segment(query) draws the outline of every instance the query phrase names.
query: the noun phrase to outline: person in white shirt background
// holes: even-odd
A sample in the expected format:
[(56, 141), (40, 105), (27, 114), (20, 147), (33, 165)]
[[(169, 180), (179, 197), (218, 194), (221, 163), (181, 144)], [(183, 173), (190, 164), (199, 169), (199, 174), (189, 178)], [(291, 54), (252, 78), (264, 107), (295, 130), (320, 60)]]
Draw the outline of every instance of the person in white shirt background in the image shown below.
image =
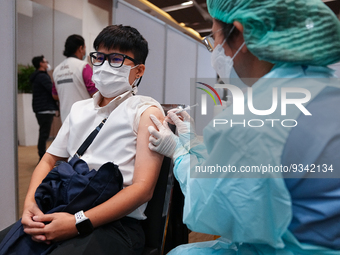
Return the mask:
[(73, 104), (74, 103), (80, 100), (91, 98), (97, 90), (94, 83), (92, 81), (92, 74), (93, 74), (91, 66), (84, 60), (86, 56), (86, 45), (83, 37), (79, 35), (73, 34), (66, 39), (63, 55), (67, 58), (56, 67), (53, 72), (53, 77), (54, 81), (52, 91), (53, 96), (55, 100), (59, 100), (60, 113), (61, 121), (64, 122)]

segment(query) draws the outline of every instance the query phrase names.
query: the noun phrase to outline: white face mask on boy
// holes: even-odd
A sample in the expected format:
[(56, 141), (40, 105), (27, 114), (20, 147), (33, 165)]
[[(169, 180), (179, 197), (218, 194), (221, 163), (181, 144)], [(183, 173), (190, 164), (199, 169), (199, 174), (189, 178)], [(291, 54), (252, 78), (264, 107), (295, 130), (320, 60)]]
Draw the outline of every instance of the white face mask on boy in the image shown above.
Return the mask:
[(101, 95), (107, 98), (112, 98), (120, 95), (127, 91), (134, 91), (134, 84), (130, 85), (129, 80), (130, 70), (138, 66), (132, 67), (127, 65), (123, 65), (119, 68), (114, 68), (109, 65), (108, 61), (106, 61), (100, 66), (93, 66), (93, 74), (92, 79), (96, 87), (100, 91)]

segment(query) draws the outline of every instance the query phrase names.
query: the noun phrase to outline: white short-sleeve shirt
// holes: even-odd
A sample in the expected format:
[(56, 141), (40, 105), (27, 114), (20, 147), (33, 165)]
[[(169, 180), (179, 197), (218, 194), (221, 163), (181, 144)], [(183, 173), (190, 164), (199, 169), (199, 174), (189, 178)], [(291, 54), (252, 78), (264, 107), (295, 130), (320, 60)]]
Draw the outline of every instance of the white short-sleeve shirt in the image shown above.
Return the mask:
[[(142, 96), (132, 96), (131, 92), (129, 91), (114, 99), (107, 105), (103, 107), (98, 107), (102, 97), (98, 91), (93, 98), (77, 102), (73, 105), (70, 113), (63, 124), (57, 136), (46, 152), (59, 157), (72, 157), (91, 132), (95, 129), (104, 118), (109, 117), (92, 143), (81, 158), (88, 164), (90, 169), (98, 170), (100, 166), (110, 161), (118, 165), (123, 177), (123, 183), (124, 187), (131, 185), (133, 177), (136, 151), (137, 134), (140, 117), (145, 110), (151, 106), (155, 106), (163, 112), (162, 108), (158, 102), (150, 97)], [(138, 219), (145, 219), (144, 211), (147, 204), (145, 203), (130, 214), (128, 216)]]

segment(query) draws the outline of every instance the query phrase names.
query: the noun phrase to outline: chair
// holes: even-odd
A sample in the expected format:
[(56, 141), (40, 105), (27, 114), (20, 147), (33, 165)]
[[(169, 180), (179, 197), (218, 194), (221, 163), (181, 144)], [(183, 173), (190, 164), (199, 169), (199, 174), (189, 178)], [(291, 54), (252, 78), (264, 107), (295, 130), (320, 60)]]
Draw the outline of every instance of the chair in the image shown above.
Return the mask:
[(164, 157), (158, 180), (156, 185), (152, 199), (149, 202), (145, 211), (145, 214), (148, 218), (142, 222), (142, 226), (145, 233), (145, 247), (142, 255), (159, 255), (163, 253), (164, 245), (166, 236), (166, 232), (169, 215), (169, 210), (171, 198), (171, 194), (173, 185), (174, 178), (172, 172), (172, 161), (170, 158)]

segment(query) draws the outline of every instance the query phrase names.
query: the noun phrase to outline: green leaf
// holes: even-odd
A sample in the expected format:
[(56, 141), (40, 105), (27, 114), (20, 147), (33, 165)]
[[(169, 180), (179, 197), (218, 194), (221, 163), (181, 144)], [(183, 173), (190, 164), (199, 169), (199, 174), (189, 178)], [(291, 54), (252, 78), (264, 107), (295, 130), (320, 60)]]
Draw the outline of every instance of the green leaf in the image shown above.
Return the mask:
[(35, 70), (35, 69), (33, 66), (29, 65), (23, 65), (19, 64), (18, 67), (18, 92), (21, 93), (32, 93), (32, 85), (29, 80), (30, 76)]

